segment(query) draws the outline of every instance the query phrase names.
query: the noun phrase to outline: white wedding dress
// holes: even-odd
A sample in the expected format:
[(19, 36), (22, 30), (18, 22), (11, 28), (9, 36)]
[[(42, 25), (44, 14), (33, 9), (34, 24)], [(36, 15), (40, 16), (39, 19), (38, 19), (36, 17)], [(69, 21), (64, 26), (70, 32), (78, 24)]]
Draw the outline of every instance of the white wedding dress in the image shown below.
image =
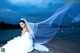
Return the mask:
[[(1, 51), (1, 48), (5, 48), (5, 52), (3, 53), (27, 53), (32, 51), (33, 49), (33, 43), (32, 39), (29, 35), (29, 32), (25, 32), (22, 36), (15, 37), (15, 38), (7, 42), (7, 44), (0, 48)], [(1, 53), (1, 52), (0, 51), (0, 53)]]

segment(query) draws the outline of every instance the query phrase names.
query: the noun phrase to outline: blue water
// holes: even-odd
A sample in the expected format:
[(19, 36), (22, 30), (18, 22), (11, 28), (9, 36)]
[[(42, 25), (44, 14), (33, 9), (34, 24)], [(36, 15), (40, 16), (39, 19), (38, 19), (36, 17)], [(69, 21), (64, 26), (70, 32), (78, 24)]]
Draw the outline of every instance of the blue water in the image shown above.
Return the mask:
[[(60, 28), (60, 29), (56, 35), (55, 37), (58, 38), (63, 39), (67, 39), (75, 41), (80, 41), (80, 27), (64, 27)], [(21, 29), (10, 29), (6, 30), (0, 30), (0, 41), (5, 41), (9, 40), (13, 38), (21, 35)]]
[(58, 38), (59, 37), (61, 39), (67, 39), (75, 41), (80, 41), (80, 27), (65, 27), (61, 28), (59, 32), (58, 32), (56, 37)]
[(21, 32), (21, 29), (9, 29), (7, 30), (0, 30), (0, 41), (4, 41), (9, 40), (15, 37), (20, 36)]

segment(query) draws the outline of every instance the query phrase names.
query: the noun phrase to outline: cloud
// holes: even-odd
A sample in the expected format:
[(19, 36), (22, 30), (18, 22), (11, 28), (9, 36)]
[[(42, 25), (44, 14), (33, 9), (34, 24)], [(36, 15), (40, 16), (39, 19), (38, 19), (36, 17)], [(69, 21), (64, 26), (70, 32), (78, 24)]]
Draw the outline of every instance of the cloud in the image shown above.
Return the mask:
[(17, 13), (17, 11), (13, 11), (12, 9), (4, 9), (6, 8), (2, 9), (4, 8), (0, 9), (0, 12), (12, 12)]
[(38, 7), (48, 7), (48, 4), (54, 4), (60, 2), (62, 2), (62, 0), (58, 1), (60, 0), (9, 0), (12, 4), (19, 5), (32, 5)]

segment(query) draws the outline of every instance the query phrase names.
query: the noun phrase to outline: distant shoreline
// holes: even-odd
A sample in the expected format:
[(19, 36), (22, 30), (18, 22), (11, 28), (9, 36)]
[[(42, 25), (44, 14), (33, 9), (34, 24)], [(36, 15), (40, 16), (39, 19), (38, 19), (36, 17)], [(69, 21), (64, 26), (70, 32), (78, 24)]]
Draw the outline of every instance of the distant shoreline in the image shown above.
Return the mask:
[(20, 28), (19, 24), (13, 24), (15, 25), (3, 22), (0, 22), (0, 29), (20, 29)]
[[(0, 30), (9, 29), (21, 29), (19, 25), (20, 24), (11, 24), (3, 22), (0, 22)], [(75, 26), (58, 26), (58, 27), (62, 28), (73, 27), (80, 27), (78, 24), (78, 26), (74, 25)], [(51, 27), (57, 27), (57, 26), (55, 23), (54, 26)]]

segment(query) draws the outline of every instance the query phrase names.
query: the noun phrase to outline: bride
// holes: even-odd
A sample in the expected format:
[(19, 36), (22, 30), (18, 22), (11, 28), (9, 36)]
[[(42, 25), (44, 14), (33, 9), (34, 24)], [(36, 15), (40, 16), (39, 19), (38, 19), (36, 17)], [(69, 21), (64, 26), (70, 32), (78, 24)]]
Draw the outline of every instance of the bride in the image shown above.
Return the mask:
[[(5, 50), (5, 53), (27, 53), (33, 51), (33, 49), (36, 49), (40, 51), (48, 51), (50, 50), (48, 48), (44, 46), (39, 44), (35, 44), (35, 46), (33, 46), (33, 38), (30, 34), (32, 33), (33, 34), (30, 29), (30, 27), (27, 22), (23, 17), (22, 19), (21, 19), (19, 24), (22, 29), (22, 31), (21, 36), (16, 37), (13, 39), (7, 42), (7, 44), (0, 48), (0, 50), (3, 49)], [(43, 50), (41, 49), (42, 47), (43, 49)], [(45, 49), (46, 50), (44, 50), (44, 49)], [(0, 51), (0, 53), (1, 53), (1, 52)]]
[[(16, 37), (13, 39), (7, 42), (7, 44), (0, 48), (1, 52), (0, 53), (3, 51), (5, 51), (5, 53), (27, 53), (33, 51), (33, 49), (35, 49), (41, 51), (45, 51), (49, 52), (49, 49), (43, 45), (42, 44), (46, 43), (54, 37), (58, 31), (60, 27), (59, 27), (65, 14), (69, 9), (72, 5), (74, 3), (68, 3), (64, 5), (59, 9), (49, 18), (45, 20), (38, 23), (33, 23), (27, 22), (27, 20), (23, 18), (21, 19), (19, 24), (20, 24), (21, 29), (22, 27), (22, 31), (21, 36)], [(57, 23), (55, 20), (55, 19), (59, 21)], [(57, 24), (56, 26), (55, 28), (55, 24)], [(33, 40), (36, 39), (36, 41)]]

